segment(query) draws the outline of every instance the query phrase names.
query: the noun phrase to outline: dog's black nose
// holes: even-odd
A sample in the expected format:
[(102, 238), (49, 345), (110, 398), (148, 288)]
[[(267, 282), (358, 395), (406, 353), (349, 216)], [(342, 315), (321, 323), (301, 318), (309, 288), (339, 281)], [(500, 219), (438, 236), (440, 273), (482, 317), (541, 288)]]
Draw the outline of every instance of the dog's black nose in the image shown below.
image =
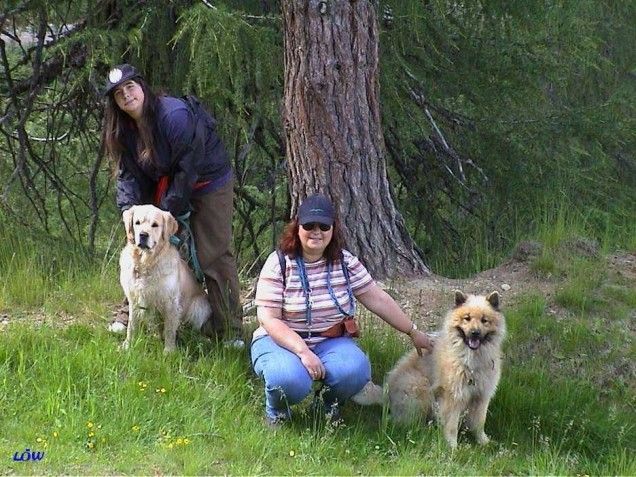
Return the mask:
[(148, 240), (149, 236), (148, 233), (142, 232), (140, 232), (139, 235), (139, 242), (137, 245), (143, 248), (148, 246), (147, 245)]
[(479, 330), (472, 330), (470, 333), (470, 337), (473, 338), (479, 338), (481, 334)]

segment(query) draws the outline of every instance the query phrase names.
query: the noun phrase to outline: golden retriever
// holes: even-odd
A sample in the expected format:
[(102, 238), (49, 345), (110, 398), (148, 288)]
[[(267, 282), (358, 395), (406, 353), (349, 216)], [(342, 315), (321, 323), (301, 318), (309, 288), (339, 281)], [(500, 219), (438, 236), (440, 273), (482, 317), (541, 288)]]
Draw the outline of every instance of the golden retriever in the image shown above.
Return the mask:
[(505, 319), (499, 310), (499, 296), (496, 291), (486, 296), (466, 295), (460, 291), (455, 291), (455, 307), (447, 314), (440, 332), (435, 341), (433, 351), (420, 356), (414, 351), (404, 356), (389, 374), (386, 381), (391, 418), (398, 422), (409, 422), (418, 417), (432, 416), (435, 407), (446, 440), (451, 448), (456, 448), (460, 416), (466, 411), (466, 423), (480, 445), (490, 442), (484, 428), (489, 402), (495, 393), (501, 374), (501, 345), (506, 333)]
[(142, 205), (129, 208), (122, 214), (127, 236), (127, 243), (120, 256), (120, 282), (129, 303), (129, 319), (126, 338), (122, 345), (123, 349), (128, 349), (141, 318), (151, 313), (157, 313), (163, 318), (164, 352), (172, 352), (176, 347), (176, 335), (179, 325), (183, 322), (188, 322), (198, 331), (211, 314), (211, 309), (204, 291), (197, 281), (187, 264), (181, 258), (177, 249), (169, 243), (169, 237), (178, 231), (178, 223), (171, 214), (152, 205)]

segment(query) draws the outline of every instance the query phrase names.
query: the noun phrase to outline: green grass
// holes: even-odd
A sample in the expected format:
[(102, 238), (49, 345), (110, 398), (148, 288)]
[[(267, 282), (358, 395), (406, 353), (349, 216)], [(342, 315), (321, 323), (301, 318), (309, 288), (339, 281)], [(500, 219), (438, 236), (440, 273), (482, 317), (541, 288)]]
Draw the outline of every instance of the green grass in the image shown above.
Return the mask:
[(0, 231), (0, 276), (12, 278), (0, 282), (0, 309), (37, 309), (44, 313), (71, 313), (75, 314), (93, 313), (97, 316), (103, 315), (103, 302), (110, 300), (121, 300), (122, 293), (118, 283), (117, 269), (118, 245), (114, 245), (112, 236), (106, 247), (104, 255), (99, 262), (92, 261), (78, 251), (70, 249), (59, 243), (41, 244), (27, 237), (23, 240), (19, 240), (16, 233), (6, 229)]
[(442, 276), (457, 278), (470, 276), (485, 269), (494, 267), (512, 255), (515, 246), (521, 241), (531, 239), (539, 242), (545, 246), (544, 253), (533, 262), (533, 269), (538, 275), (544, 277), (559, 277), (562, 271), (561, 266), (569, 261), (571, 254), (565, 250), (578, 242), (597, 245), (599, 252), (608, 252), (618, 250), (636, 251), (636, 220), (632, 208), (617, 207), (614, 211), (602, 211), (581, 207), (581, 203), (564, 197), (558, 202), (547, 201), (540, 207), (534, 208), (530, 215), (534, 220), (523, 219), (517, 214), (513, 214), (509, 222), (503, 230), (494, 229), (488, 232), (484, 224), (472, 226), (456, 235), (452, 244), (440, 243), (428, 252), (427, 263), (433, 272)]
[[(107, 334), (102, 328), (81, 324), (63, 328), (16, 325), (0, 335), (0, 402), (2, 406), (0, 449), (2, 473), (141, 474), (156, 473), (185, 474), (435, 474), (630, 474), (634, 472), (633, 447), (633, 414), (617, 408), (613, 414), (600, 407), (598, 396), (592, 386), (564, 376), (554, 377), (532, 361), (525, 367), (507, 367), (486, 428), (497, 443), (482, 449), (472, 446), (467, 436), (454, 456), (449, 452), (435, 427), (396, 428), (382, 416), (381, 409), (361, 408), (351, 404), (345, 408), (346, 427), (334, 428), (315, 421), (303, 405), (292, 426), (273, 432), (262, 426), (262, 387), (250, 371), (245, 352), (223, 351), (191, 336), (172, 356), (164, 357), (158, 338), (141, 338), (129, 353), (118, 351), (120, 337)], [(27, 448), (46, 452), (44, 460), (37, 463), (12, 463), (10, 456)], [(375, 342), (368, 336), (365, 343)]]
[[(0, 474), (309, 474), (391, 474), (499, 475), (503, 474), (636, 475), (636, 396), (633, 375), (635, 351), (632, 323), (636, 301), (634, 283), (610, 269), (604, 256), (581, 256), (563, 245), (574, 234), (555, 226), (552, 236), (543, 236), (545, 248), (532, 265), (539, 276), (547, 269), (558, 290), (552, 299), (530, 290), (505, 311), (508, 325), (503, 376), (485, 427), (494, 442), (485, 448), (476, 447), (469, 436), (461, 435), (459, 449), (451, 454), (436, 426), (395, 427), (381, 408), (362, 408), (350, 402), (344, 407), (345, 426), (331, 427), (309, 413), (309, 401), (297, 406), (292, 424), (274, 432), (263, 425), (263, 387), (250, 369), (248, 352), (223, 350), (192, 333), (184, 333), (176, 353), (164, 357), (158, 336), (143, 334), (128, 353), (118, 350), (123, 337), (105, 332), (110, 310), (121, 298), (112, 257), (99, 267), (52, 249), (45, 259), (18, 245), (0, 247), (2, 272), (9, 271), (14, 279), (1, 285), (0, 313), (10, 313), (10, 325), (0, 327)], [(403, 338), (376, 319), (363, 314), (361, 346), (371, 357), (374, 381), (379, 382), (409, 345)], [(13, 462), (12, 456), (27, 449), (46, 452), (40, 462)]]

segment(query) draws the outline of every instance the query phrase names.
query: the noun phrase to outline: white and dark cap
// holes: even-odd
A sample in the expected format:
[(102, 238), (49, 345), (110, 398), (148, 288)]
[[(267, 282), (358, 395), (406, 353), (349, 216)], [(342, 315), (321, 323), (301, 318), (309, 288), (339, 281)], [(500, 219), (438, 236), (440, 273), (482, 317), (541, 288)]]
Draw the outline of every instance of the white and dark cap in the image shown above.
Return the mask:
[(328, 225), (333, 225), (335, 215), (333, 206), (330, 200), (325, 195), (319, 194), (315, 194), (306, 198), (299, 207), (298, 214), (298, 219), (300, 226), (309, 223), (318, 223)]
[(105, 85), (104, 96), (108, 95), (111, 91), (126, 81), (137, 78), (141, 78), (141, 76), (134, 66), (127, 64), (122, 64), (114, 67), (108, 72)]

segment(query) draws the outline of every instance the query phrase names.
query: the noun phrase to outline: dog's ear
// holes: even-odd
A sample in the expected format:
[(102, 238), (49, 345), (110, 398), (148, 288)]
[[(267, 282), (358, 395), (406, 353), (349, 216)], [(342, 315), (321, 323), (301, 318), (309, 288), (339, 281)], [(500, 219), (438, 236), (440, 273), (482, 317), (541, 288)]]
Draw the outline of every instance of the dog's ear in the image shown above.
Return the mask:
[(134, 233), (133, 226), (134, 210), (134, 206), (125, 210), (122, 214), (122, 218), (125, 228), (127, 240), (130, 243), (134, 244)]
[(455, 304), (456, 306), (460, 306), (466, 302), (467, 298), (467, 297), (463, 292), (459, 290), (455, 290)]
[(169, 240), (171, 235), (175, 235), (178, 230), (178, 223), (174, 216), (170, 212), (164, 211), (164, 238), (167, 242)]
[(486, 299), (491, 305), (494, 309), (498, 309), (499, 307), (499, 294), (497, 291), (493, 291), (493, 292), (489, 294), (486, 298)]

